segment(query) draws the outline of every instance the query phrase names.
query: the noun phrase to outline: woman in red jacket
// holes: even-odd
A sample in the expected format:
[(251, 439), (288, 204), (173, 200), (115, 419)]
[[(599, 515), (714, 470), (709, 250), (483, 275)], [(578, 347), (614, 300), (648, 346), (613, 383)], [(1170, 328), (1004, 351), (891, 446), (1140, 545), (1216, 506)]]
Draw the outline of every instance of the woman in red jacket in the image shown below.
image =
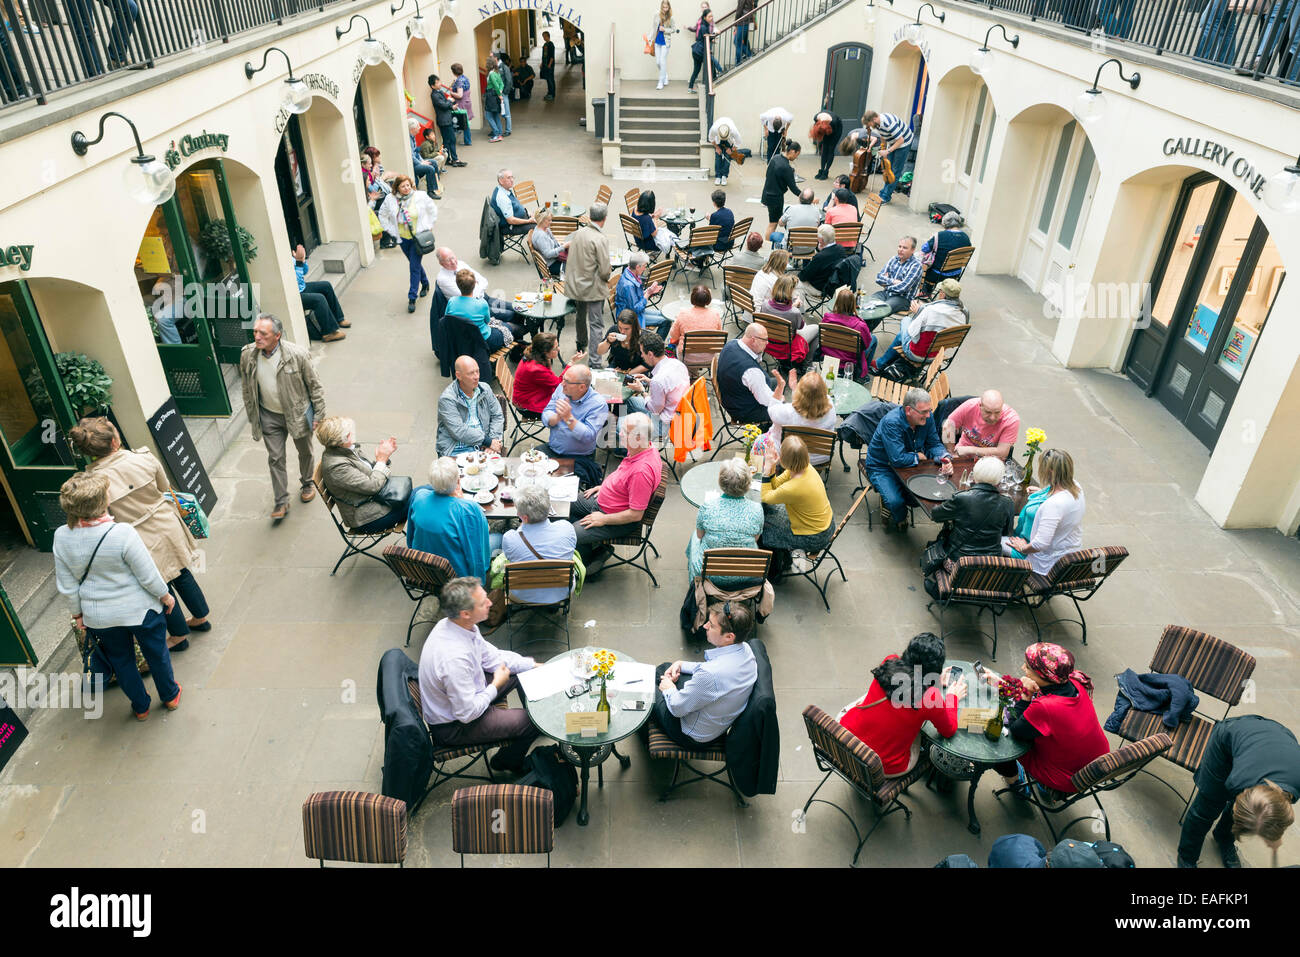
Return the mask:
[[(552, 363), (558, 358), (559, 346), (556, 334), (543, 332), (532, 337), (527, 356), (516, 369), (512, 402), (519, 409), (539, 413), (544, 411), (556, 388), (561, 382), (562, 372), (558, 375), (552, 370)], [(579, 351), (571, 358), (570, 363), (583, 357), (586, 352)]]
[[(943, 737), (951, 737), (957, 731), (958, 701), (965, 696), (967, 689), (964, 677), (948, 686), (949, 673), (944, 667), (945, 649), (943, 639), (931, 633), (920, 633), (912, 639), (902, 656), (890, 655), (872, 672), (874, 679), (867, 693), (841, 713), (839, 721), (881, 757), (886, 778), (900, 777), (913, 769), (920, 758), (920, 728), (928, 719)], [(942, 689), (934, 684), (936, 677), (940, 678)]]
[[(1021, 682), (1028, 697), (1028, 701), (1012, 707), (1005, 723), (1012, 737), (1031, 744), (1031, 749), (1019, 761), (1023, 771), (1013, 763), (994, 766), (1015, 794), (1023, 795), (1026, 784), (1025, 772), (1041, 785), (1064, 794), (1075, 793), (1071, 780), (1074, 774), (1095, 759), (1109, 752), (1109, 743), (1100, 725), (1092, 700), (1093, 685), (1089, 676), (1075, 669), (1074, 654), (1059, 645), (1039, 642), (1026, 648)], [(995, 685), (999, 677), (986, 671), (986, 680)]]

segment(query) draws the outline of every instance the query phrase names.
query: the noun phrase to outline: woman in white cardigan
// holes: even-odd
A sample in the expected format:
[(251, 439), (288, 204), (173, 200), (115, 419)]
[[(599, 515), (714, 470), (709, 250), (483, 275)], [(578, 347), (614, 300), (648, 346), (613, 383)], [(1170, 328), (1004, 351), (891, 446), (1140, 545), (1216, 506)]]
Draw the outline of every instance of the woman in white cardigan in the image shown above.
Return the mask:
[(415, 234), (432, 230), (437, 218), (437, 208), (426, 192), (415, 190), (411, 178), (402, 173), (393, 179), (392, 193), (385, 199), (377, 215), (385, 232), (398, 239), (401, 247), (409, 262), (408, 312), (414, 313), (416, 298), (426, 296), (430, 289), (429, 279), (422, 265), (422, 255), (414, 239)]
[(655, 59), (658, 69), (658, 83), (656, 89), (661, 90), (668, 85), (667, 64), (672, 34), (678, 31), (673, 20), (672, 9), (669, 0), (662, 0), (658, 11), (653, 18), (651, 27), (647, 36), (653, 46)]
[(1049, 449), (1039, 457), (1038, 476), (1041, 486), (1051, 488), (1050, 496), (1040, 505), (1034, 518), (1030, 540), (1012, 536), (1003, 540), (1003, 554), (1008, 555), (1018, 553), (1028, 559), (1035, 573), (1046, 576), (1059, 557), (1082, 548), (1081, 525), (1086, 506), (1084, 494), (1074, 479), (1074, 465), (1071, 455), (1061, 450)]

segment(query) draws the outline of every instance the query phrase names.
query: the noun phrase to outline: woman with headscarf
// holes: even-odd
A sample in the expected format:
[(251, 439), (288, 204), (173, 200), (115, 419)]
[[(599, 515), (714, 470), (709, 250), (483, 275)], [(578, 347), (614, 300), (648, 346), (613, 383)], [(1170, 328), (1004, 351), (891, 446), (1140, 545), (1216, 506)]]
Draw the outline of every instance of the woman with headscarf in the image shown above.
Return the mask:
[[(1031, 747), (1019, 762), (994, 766), (1014, 793), (1023, 797), (1027, 794), (1027, 775), (1043, 787), (1065, 794), (1075, 793), (1071, 777), (1092, 761), (1109, 752), (1110, 748), (1092, 702), (1093, 683), (1088, 675), (1075, 669), (1075, 657), (1070, 651), (1057, 644), (1040, 642), (1027, 647), (1019, 681), (1022, 689), (1022, 699), (1010, 708), (1004, 720), (1011, 737)], [(996, 687), (1000, 676), (986, 670), (985, 680)]]

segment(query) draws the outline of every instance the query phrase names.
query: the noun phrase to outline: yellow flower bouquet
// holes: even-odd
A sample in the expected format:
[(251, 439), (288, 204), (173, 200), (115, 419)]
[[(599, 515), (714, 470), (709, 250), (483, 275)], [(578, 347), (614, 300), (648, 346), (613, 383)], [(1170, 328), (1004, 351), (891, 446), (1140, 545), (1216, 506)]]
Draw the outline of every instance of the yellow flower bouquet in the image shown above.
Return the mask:
[(612, 652), (606, 649), (600, 649), (593, 653), (593, 671), (595, 676), (607, 680), (612, 674), (618, 657)]

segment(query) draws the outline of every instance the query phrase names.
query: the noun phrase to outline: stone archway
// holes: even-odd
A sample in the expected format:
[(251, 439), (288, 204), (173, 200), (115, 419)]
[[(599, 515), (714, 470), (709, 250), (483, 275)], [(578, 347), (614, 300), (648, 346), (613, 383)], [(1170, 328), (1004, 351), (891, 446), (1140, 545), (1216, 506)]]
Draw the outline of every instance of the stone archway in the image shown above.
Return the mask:
[(939, 79), (929, 94), (923, 133), (915, 168), (913, 196), (915, 208), (923, 208), (932, 202), (946, 202), (957, 206), (969, 220), (975, 216), (976, 187), (985, 151), (990, 143), (990, 118), (993, 112), (992, 93), (981, 78), (965, 65), (952, 68)]

